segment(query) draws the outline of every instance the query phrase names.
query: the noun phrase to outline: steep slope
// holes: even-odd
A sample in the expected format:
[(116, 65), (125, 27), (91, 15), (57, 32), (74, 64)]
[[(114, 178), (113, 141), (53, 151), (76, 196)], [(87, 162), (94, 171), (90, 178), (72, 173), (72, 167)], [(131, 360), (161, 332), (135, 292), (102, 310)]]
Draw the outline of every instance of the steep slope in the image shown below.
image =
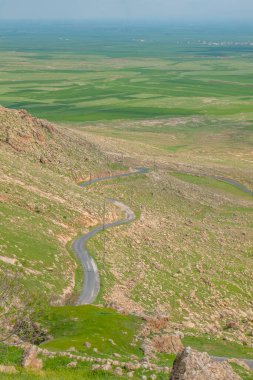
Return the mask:
[(38, 162), (47, 166), (51, 169), (59, 173), (77, 178), (85, 176), (88, 172), (96, 170), (99, 166), (100, 171), (103, 165), (104, 159), (100, 152), (95, 147), (95, 145), (89, 143), (82, 137), (78, 137), (73, 132), (65, 128), (59, 128), (45, 120), (38, 119), (33, 117), (24, 110), (9, 110), (0, 106), (0, 144), (1, 150), (4, 149), (16, 154), (19, 157), (27, 157), (32, 162)]
[[(101, 221), (103, 199), (92, 195), (87, 196), (84, 191), (77, 186), (72, 179), (86, 178), (88, 171), (105, 171), (103, 164), (103, 156), (90, 144), (82, 137), (76, 135), (72, 132), (52, 125), (46, 121), (35, 119), (24, 111), (14, 111), (0, 108), (0, 160), (1, 164), (0, 187), (0, 222), (1, 226), (0, 247), (0, 273), (11, 275), (18, 271), (21, 281), (27, 290), (35, 292), (62, 303), (73, 292), (76, 261), (73, 255), (67, 251), (66, 244), (75, 236)], [(107, 214), (108, 219), (113, 218), (113, 205)]]

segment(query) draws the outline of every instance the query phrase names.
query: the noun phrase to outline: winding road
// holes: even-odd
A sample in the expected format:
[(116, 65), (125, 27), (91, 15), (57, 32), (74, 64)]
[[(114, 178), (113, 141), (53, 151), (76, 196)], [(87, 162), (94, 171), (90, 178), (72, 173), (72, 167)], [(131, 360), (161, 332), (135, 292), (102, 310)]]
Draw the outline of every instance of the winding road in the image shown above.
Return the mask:
[[(129, 223), (135, 219), (135, 214), (129, 207), (118, 201), (113, 199), (108, 199), (108, 201), (119, 207), (125, 214), (125, 218), (120, 220), (95, 227), (94, 229), (77, 239), (73, 242), (72, 247), (82, 264), (84, 272), (84, 279), (83, 288), (80, 296), (77, 302), (77, 305), (92, 304), (95, 300), (99, 292), (100, 288), (100, 279), (98, 269), (95, 261), (90, 255), (86, 244), (89, 239), (93, 237), (98, 233), (104, 230), (109, 228), (118, 226)], [(80, 186), (83, 187), (87, 186), (91, 184), (109, 179), (113, 179), (117, 178), (126, 177), (138, 174), (143, 174), (148, 172), (148, 169), (144, 168), (137, 168), (135, 171), (127, 173), (120, 174), (112, 176), (108, 176), (97, 178), (81, 183)]]
[[(84, 272), (84, 280), (82, 292), (77, 302), (78, 305), (92, 304), (97, 298), (100, 288), (100, 279), (98, 269), (95, 261), (90, 255), (86, 245), (87, 241), (98, 233), (106, 229), (129, 223), (135, 220), (135, 214), (130, 208), (121, 202), (113, 199), (109, 199), (107, 200), (120, 208), (125, 214), (125, 218), (116, 221), (111, 223), (107, 223), (103, 225), (99, 225), (89, 232), (74, 241), (72, 247), (82, 264)], [(126, 177), (138, 174), (143, 174), (149, 171), (147, 168), (137, 168), (135, 171), (111, 176), (106, 176), (89, 180), (80, 184), (81, 187), (85, 187), (91, 184), (105, 180)], [(253, 192), (234, 180), (219, 177), (215, 177), (217, 180), (226, 182), (239, 188), (244, 192), (253, 195)], [(240, 359), (252, 369), (253, 369), (253, 360), (247, 359)], [(215, 361), (219, 362), (229, 360), (225, 357), (211, 356)]]
[(250, 190), (243, 185), (236, 181), (231, 179), (220, 177), (212, 177), (214, 178), (218, 180), (218, 181), (225, 182), (238, 188), (243, 191), (243, 192), (253, 196), (253, 191)]

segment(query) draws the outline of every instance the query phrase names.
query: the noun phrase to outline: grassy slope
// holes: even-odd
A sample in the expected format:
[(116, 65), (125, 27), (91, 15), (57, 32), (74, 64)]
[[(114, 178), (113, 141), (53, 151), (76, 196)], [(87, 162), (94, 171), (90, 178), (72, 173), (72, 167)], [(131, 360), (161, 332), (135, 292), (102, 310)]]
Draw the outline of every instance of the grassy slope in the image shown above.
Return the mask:
[[(151, 312), (155, 310), (163, 310), (171, 315), (173, 322), (179, 322), (186, 331), (196, 330), (230, 338), (250, 340), (251, 322), (247, 314), (250, 307), (251, 280), (252, 273), (250, 267), (251, 253), (252, 199), (238, 196), (238, 192), (231, 193), (196, 185), (188, 184), (183, 181), (174, 179), (162, 171), (145, 177), (129, 178), (108, 184), (96, 185), (96, 191), (102, 191), (110, 197), (119, 198), (141, 213), (141, 219), (130, 226), (116, 229), (107, 233), (106, 251), (105, 255), (101, 236), (94, 239), (89, 245), (101, 267), (104, 260), (106, 264), (103, 273), (103, 297), (114, 302), (122, 307), (142, 308)], [(236, 320), (242, 330), (226, 330), (225, 325), (230, 320)], [(188, 329), (188, 321), (192, 322), (192, 327)], [(127, 299), (133, 300), (134, 304), (127, 303)]]
[[(10, 275), (17, 271), (19, 272), (19, 281), (24, 285), (25, 289), (55, 301), (64, 301), (64, 295), (69, 296), (73, 289), (76, 264), (74, 256), (66, 248), (66, 243), (88, 228), (97, 224), (101, 219), (103, 203), (102, 199), (94, 195), (87, 196), (84, 189), (79, 188), (73, 180), (81, 177), (86, 178), (88, 173), (96, 171), (102, 172), (108, 169), (102, 162), (102, 157), (97, 150), (79, 136), (74, 137), (72, 133), (56, 130), (51, 134), (35, 120), (30, 120), (30, 116), (23, 117), (19, 114), (0, 109), (0, 132), (1, 190), (0, 201), (1, 225), (0, 252), (1, 274), (6, 273)], [(110, 219), (117, 216), (116, 210), (111, 209)], [(41, 155), (50, 161), (46, 164), (40, 162)], [(32, 139), (40, 132), (40, 140)], [(8, 136), (8, 144), (5, 136)]]

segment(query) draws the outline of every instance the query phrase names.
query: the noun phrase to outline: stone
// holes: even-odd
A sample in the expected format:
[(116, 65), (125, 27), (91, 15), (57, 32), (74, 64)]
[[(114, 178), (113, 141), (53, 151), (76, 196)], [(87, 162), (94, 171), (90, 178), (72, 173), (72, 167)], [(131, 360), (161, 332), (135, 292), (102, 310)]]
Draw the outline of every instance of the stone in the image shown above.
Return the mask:
[(156, 380), (157, 376), (154, 374), (153, 373), (150, 377), (151, 380)]
[(106, 371), (111, 371), (112, 370), (112, 366), (111, 363), (107, 363), (101, 366), (101, 370)]
[(128, 372), (127, 375), (129, 378), (133, 378), (134, 376), (134, 372)]
[(118, 367), (116, 369), (115, 367), (114, 374), (117, 376), (122, 376), (123, 375), (123, 371), (122, 368)]
[(85, 347), (90, 348), (91, 348), (91, 343), (89, 342), (85, 342), (84, 345)]
[(139, 363), (137, 364), (133, 364), (135, 363), (128, 362), (127, 364), (126, 362), (124, 366), (127, 370), (132, 371), (140, 368), (140, 364)]
[(75, 368), (76, 367), (78, 363), (76, 361), (72, 361), (74, 362), (71, 362), (67, 364), (67, 368)]
[(77, 351), (75, 347), (71, 347), (67, 350), (70, 352), (76, 352)]
[(178, 330), (176, 331), (175, 331), (173, 335), (177, 336), (181, 339), (185, 338), (184, 337), (184, 333)]
[(194, 350), (188, 347), (184, 351), (179, 354), (174, 362), (170, 378), (170, 380), (241, 380), (241, 378), (234, 372), (229, 364), (225, 362), (216, 362), (210, 358), (210, 356), (206, 353), (201, 353)]
[(42, 369), (43, 367), (43, 363), (41, 359), (38, 359), (38, 350), (35, 346), (31, 346), (30, 348), (25, 351), (22, 362), (22, 366), (25, 368), (38, 369)]
[(228, 323), (227, 321), (226, 328), (227, 329), (237, 329), (239, 327), (237, 323), (234, 321), (229, 321)]
[(0, 373), (15, 374), (17, 373), (17, 371), (15, 367), (13, 366), (0, 365)]

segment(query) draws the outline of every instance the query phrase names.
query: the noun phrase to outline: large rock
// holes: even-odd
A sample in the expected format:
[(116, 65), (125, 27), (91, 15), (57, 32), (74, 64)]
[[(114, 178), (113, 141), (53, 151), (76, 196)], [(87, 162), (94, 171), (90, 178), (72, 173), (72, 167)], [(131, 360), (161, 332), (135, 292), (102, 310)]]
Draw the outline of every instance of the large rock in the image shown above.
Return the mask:
[(171, 374), (170, 380), (242, 380), (237, 374), (236, 375), (228, 363), (224, 362), (221, 363), (213, 361), (207, 353), (200, 353), (190, 348), (186, 348), (183, 352), (178, 355), (174, 363), (173, 368)]
[(152, 339), (151, 344), (152, 348), (156, 351), (160, 353), (177, 354), (183, 351), (184, 347), (179, 337), (174, 335), (160, 335), (162, 336), (157, 335)]
[(43, 365), (43, 363), (41, 359), (38, 359), (38, 350), (35, 346), (31, 346), (30, 348), (25, 351), (22, 362), (22, 366), (25, 368), (38, 369), (42, 369)]

